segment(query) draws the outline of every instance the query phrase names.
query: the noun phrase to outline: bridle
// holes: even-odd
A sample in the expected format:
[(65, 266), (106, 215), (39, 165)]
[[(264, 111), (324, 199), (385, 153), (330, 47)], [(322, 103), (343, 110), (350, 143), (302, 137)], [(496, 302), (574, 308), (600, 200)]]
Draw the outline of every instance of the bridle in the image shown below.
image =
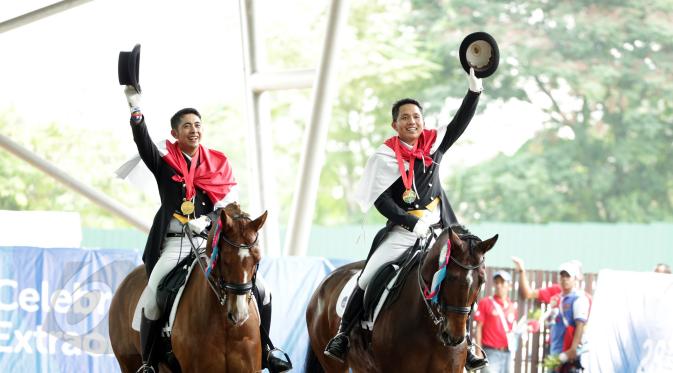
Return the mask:
[[(432, 236), (427, 238), (426, 242), (423, 246), (423, 253), (419, 261), (417, 270), (420, 295), (425, 305), (429, 315), (435, 325), (438, 326), (440, 341), (447, 346), (455, 346), (462, 343), (462, 339), (455, 343), (449, 341), (447, 336), (442, 332), (446, 326), (447, 320), (444, 314), (448, 312), (464, 315), (470, 314), (472, 310), (472, 306), (455, 306), (442, 304), (441, 299), (435, 308), (429, 303), (424, 295), (424, 282), (422, 278), (422, 266), (429, 252), (429, 247), (432, 239), (437, 237), (433, 232)], [(454, 263), (459, 267), (467, 271), (478, 269), (484, 264), (485, 257), (482, 257), (481, 261), (475, 265), (465, 264), (455, 259), (452, 251), (449, 257), (449, 264)]]
[[(226, 291), (229, 291), (236, 295), (244, 295), (251, 292), (256, 278), (258, 264), (256, 264), (254, 273), (250, 281), (242, 283), (225, 282), (221, 275), (221, 273), (218, 277), (217, 285), (224, 293), (225, 298), (226, 296)], [(219, 238), (226, 243), (234, 248), (239, 250), (244, 249), (250, 249), (256, 246), (259, 238), (259, 234), (256, 234), (253, 242), (249, 244), (235, 243), (230, 240), (223, 234)]]
[[(255, 265), (254, 273), (250, 281), (244, 283), (228, 282), (223, 279), (222, 274), (218, 272), (218, 276), (213, 272), (207, 277), (207, 269), (201, 259), (192, 239), (191, 231), (185, 226), (185, 233), (189, 240), (194, 254), (195, 254), (200, 267), (206, 278), (207, 282), (217, 298), (220, 305), (224, 306), (227, 301), (227, 292), (231, 292), (235, 295), (248, 295), (248, 302), (252, 297), (252, 289), (256, 279), (256, 275), (259, 263)], [(235, 249), (251, 249), (258, 245), (259, 232), (255, 235), (255, 239), (250, 243), (237, 243), (232, 241), (222, 233), (219, 233), (219, 239)], [(207, 241), (206, 252), (210, 249), (215, 238), (215, 232), (220, 230), (216, 226), (214, 221), (209, 232)], [(236, 220), (250, 220), (246, 215), (236, 215), (230, 218)]]

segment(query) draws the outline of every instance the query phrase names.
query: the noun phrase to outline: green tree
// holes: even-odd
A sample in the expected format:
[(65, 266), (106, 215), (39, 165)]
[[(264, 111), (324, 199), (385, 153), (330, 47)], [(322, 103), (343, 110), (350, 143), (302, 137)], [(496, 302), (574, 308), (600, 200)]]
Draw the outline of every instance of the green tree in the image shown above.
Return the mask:
[[(0, 132), (9, 138), (83, 183), (100, 191), (128, 207), (129, 211), (137, 214), (151, 222), (152, 204), (145, 196), (133, 189), (125, 182), (115, 177), (113, 171), (125, 161), (118, 137), (109, 132), (88, 128), (83, 129), (54, 123), (46, 124), (26, 124), (15, 111), (8, 111), (0, 115)], [(9, 210), (38, 210), (71, 211), (79, 212), (84, 226), (106, 228), (131, 226), (123, 220), (118, 218), (79, 194), (3, 149), (0, 149), (0, 209)]]
[(505, 2), (481, 1), (456, 1), (440, 4), (415, 1), (414, 6), (431, 40), (438, 41), (443, 30), (456, 30), (463, 35), (482, 25), (499, 40), (502, 64), (495, 76), (487, 82), (489, 97), (502, 100), (519, 99), (540, 105), (548, 117), (543, 129), (512, 157), (499, 157), (490, 162), (458, 172), (447, 181), (456, 198), (463, 202), (460, 214), (475, 220), (491, 220), (532, 222), (565, 221), (647, 222), (673, 219), (673, 131), (671, 124), (673, 105), (666, 97), (673, 87), (673, 28), (670, 22), (673, 2), (611, 1), (549, 2), (545, 1)]
[[(502, 155), (475, 167), (454, 170), (445, 183), (455, 207), (466, 222), (490, 220), (526, 222), (568, 221), (621, 221), (640, 222), (673, 219), (673, 156), (672, 101), (665, 99), (673, 84), (673, 30), (670, 20), (673, 8), (672, 2), (612, 1), (549, 2), (545, 1), (508, 2), (479, 0), (434, 1), (381, 0), (352, 2), (350, 16), (341, 54), (340, 89), (332, 117), (325, 166), (322, 173), (316, 219), (320, 223), (359, 222), (358, 211), (349, 195), (360, 176), (368, 155), (391, 133), (388, 110), (392, 102), (404, 95), (419, 98), (425, 105), (427, 119), (440, 112), (447, 97), (461, 98), (465, 91), (465, 73), (459, 65), (457, 53), (460, 42), (469, 33), (483, 29), (496, 37), (500, 46), (501, 64), (496, 74), (485, 81), (487, 90), (480, 104), (480, 110), (492, 103), (508, 103), (517, 100), (531, 103), (547, 114), (542, 129), (512, 157)], [(289, 43), (275, 43), (285, 51), (270, 57), (292, 56), (292, 61), (315, 61), (313, 50), (297, 42), (296, 49), (284, 47)], [(301, 144), (298, 139), (285, 149), (289, 164), (296, 165)], [(273, 118), (284, 115), (297, 97), (283, 96)], [(289, 197), (295, 180), (285, 189)], [(369, 214), (376, 222), (382, 219), (375, 213)], [(310, 102), (304, 91), (302, 105)], [(294, 120), (301, 123), (307, 118), (298, 116)]]

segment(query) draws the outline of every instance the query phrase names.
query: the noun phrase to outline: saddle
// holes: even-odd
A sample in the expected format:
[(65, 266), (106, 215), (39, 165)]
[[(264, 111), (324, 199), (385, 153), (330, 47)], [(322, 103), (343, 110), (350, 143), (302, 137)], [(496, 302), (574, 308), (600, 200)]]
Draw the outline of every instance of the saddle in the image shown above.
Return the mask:
[[(172, 372), (181, 372), (181, 368), (172, 351), (171, 336), (172, 325), (175, 317), (178, 302), (191, 271), (196, 263), (196, 255), (192, 252), (182, 260), (168, 273), (164, 277), (160, 282), (157, 289), (157, 301), (161, 314), (159, 321), (163, 328), (154, 345), (153, 360), (162, 362), (168, 365)], [(139, 301), (136, 307), (132, 324), (133, 329), (139, 331), (140, 321), (141, 302)]]
[(162, 321), (168, 322), (172, 307), (180, 290), (187, 281), (187, 277), (196, 258), (193, 252), (191, 253), (176, 265), (160, 282), (157, 289), (157, 302), (162, 313)]
[[(417, 264), (421, 256), (417, 244), (406, 250), (398, 259), (387, 263), (380, 268), (376, 273), (365, 291), (363, 302), (363, 311), (360, 318), (362, 328), (368, 330), (373, 330), (373, 325), (378, 315), (383, 308), (391, 305), (397, 300), (400, 290), (405, 283), (409, 273), (413, 266)], [(350, 295), (357, 284), (359, 273), (353, 275), (340, 292), (336, 306), (337, 316), (342, 317)]]
[(363, 319), (374, 321), (379, 301), (387, 290), (386, 296), (378, 310), (391, 305), (397, 300), (401, 288), (405, 281), (410, 270), (417, 262), (420, 256), (416, 245), (409, 247), (397, 260), (389, 262), (384, 265), (377, 271), (365, 292), (363, 307)]

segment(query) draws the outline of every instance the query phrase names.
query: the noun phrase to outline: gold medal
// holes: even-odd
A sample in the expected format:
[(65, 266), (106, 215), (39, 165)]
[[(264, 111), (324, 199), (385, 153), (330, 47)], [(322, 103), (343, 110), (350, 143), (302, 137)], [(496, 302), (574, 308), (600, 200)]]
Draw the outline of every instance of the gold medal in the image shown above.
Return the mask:
[(416, 194), (413, 190), (409, 189), (407, 189), (402, 195), (402, 200), (406, 203), (410, 204), (413, 203), (416, 199)]
[(189, 215), (193, 213), (195, 209), (194, 203), (191, 201), (186, 200), (181, 204), (180, 209), (184, 215)]

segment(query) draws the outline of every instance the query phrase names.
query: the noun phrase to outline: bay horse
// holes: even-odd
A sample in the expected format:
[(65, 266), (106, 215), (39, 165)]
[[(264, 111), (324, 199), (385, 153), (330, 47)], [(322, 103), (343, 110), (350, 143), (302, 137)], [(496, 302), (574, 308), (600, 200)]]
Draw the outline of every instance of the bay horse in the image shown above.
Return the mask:
[[(174, 321), (170, 340), (175, 358), (183, 372), (256, 372), (261, 370), (261, 349), (258, 311), (251, 293), (253, 282), (261, 255), (257, 242), (258, 232), (266, 220), (267, 211), (253, 221), (235, 202), (222, 209), (219, 216), (221, 227), (216, 245), (219, 249), (219, 257), (212, 271), (209, 282), (198, 264), (193, 269), (186, 283)], [(109, 314), (109, 333), (112, 347), (122, 372), (135, 372), (142, 365), (140, 335), (131, 326), (136, 305), (147, 282), (145, 267), (141, 265), (132, 271), (120, 285), (112, 299)], [(205, 253), (209, 258), (212, 253), (212, 244), (216, 224), (213, 222)], [(160, 371), (170, 371), (170, 366), (164, 361), (159, 364)]]
[[(437, 237), (436, 241), (411, 268), (396, 300), (381, 310), (371, 333), (356, 325), (349, 334), (350, 346), (345, 365), (322, 354), (328, 342), (336, 333), (341, 319), (336, 315), (336, 303), (342, 289), (351, 277), (364, 268), (364, 261), (349, 264), (339, 268), (326, 277), (313, 294), (306, 311), (306, 316), (310, 342), (306, 362), (306, 371), (310, 373), (323, 372), (347, 372), (349, 368), (354, 372), (463, 372), (467, 352), (466, 325), (472, 305), (476, 300), (485, 276), (485, 253), (491, 249), (497, 240), (498, 234), (484, 242), (470, 234), (460, 236), (448, 227)], [(439, 268), (440, 251), (450, 239), (451, 249), (446, 267), (446, 275), (441, 284), (436, 305), (426, 300), (422, 289), (432, 281), (433, 275)]]

